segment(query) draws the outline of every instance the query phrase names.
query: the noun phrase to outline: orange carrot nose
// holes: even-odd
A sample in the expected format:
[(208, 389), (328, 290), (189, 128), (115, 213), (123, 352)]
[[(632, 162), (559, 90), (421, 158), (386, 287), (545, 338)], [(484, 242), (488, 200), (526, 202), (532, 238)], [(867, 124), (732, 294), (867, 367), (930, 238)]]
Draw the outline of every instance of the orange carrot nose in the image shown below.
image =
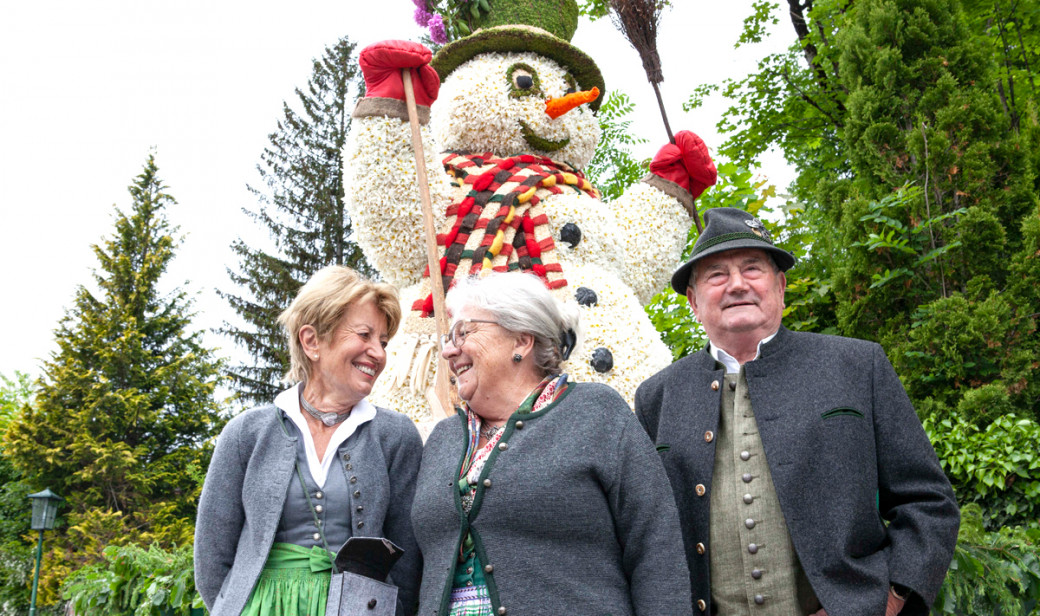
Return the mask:
[(593, 87), (591, 90), (575, 92), (558, 98), (551, 98), (546, 101), (546, 112), (552, 119), (556, 119), (573, 109), (583, 104), (592, 102), (599, 97), (600, 92), (597, 87)]

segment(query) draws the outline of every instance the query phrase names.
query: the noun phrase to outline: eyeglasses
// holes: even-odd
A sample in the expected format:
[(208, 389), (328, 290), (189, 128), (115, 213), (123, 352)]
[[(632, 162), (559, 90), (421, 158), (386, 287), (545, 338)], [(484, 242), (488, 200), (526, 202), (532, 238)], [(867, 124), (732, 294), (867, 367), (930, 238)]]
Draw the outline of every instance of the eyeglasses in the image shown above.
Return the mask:
[(493, 320), (475, 319), (459, 319), (453, 323), (449, 333), (444, 335), (441, 340), (442, 344), (442, 348), (447, 346), (449, 340), (455, 348), (459, 348), (463, 345), (469, 332), (462, 327), (464, 324), (477, 323), (483, 323), (498, 324), (498, 322)]

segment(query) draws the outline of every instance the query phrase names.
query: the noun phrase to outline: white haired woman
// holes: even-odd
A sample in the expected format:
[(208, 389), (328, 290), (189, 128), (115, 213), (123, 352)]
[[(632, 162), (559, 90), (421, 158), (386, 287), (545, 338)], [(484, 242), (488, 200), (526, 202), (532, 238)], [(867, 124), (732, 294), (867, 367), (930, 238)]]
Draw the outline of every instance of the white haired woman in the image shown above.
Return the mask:
[(386, 537), (406, 551), (393, 568), (388, 580), (399, 588), (397, 615), (414, 613), (421, 561), (410, 525), (409, 515), (422, 446), (416, 426), (404, 415), (372, 405), (365, 399), (386, 363), (385, 344), (396, 331), (401, 315), (397, 293), (390, 285), (367, 281), (345, 266), (331, 266), (314, 273), (279, 319), (287, 334), (291, 357), (290, 379), (301, 382), (278, 395), (272, 404), (248, 410), (232, 419), (219, 436), (200, 499), (195, 537), (195, 583), (211, 616), (262, 614), (323, 616), (329, 588), (331, 558), (352, 535)]
[(465, 401), (457, 415), (439, 422), (426, 442), (411, 518), (424, 559), (420, 614), (489, 616), (494, 615), (591, 614), (679, 616), (692, 613), (689, 582), (677, 512), (665, 472), (656, 450), (623, 399), (606, 385), (569, 382), (559, 368), (576, 343), (579, 308), (559, 303), (536, 276), (509, 272), (461, 282), (447, 294), (447, 307), (454, 321), (442, 351), (457, 379), (459, 397)]

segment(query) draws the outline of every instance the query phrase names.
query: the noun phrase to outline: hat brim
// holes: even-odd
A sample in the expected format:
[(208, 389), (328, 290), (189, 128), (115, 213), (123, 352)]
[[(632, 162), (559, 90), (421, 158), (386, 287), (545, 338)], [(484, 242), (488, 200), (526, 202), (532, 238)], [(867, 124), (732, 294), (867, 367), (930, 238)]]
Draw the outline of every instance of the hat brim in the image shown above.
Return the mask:
[(795, 258), (793, 254), (760, 240), (750, 239), (738, 239), (721, 243), (706, 249), (696, 254), (675, 271), (671, 279), (671, 287), (680, 295), (685, 296), (693, 269), (697, 261), (711, 255), (730, 250), (750, 248), (762, 250), (769, 254), (780, 270), (785, 272), (795, 265)]
[(442, 47), (432, 59), (431, 64), (438, 73), (442, 81), (460, 65), (479, 54), (491, 52), (534, 52), (557, 61), (567, 68), (582, 90), (591, 90), (594, 86), (600, 90), (600, 96), (588, 105), (594, 111), (598, 109), (604, 97), (605, 87), (602, 75), (592, 58), (568, 42), (538, 27), (519, 25), (504, 25), (479, 30), (473, 34), (456, 40)]

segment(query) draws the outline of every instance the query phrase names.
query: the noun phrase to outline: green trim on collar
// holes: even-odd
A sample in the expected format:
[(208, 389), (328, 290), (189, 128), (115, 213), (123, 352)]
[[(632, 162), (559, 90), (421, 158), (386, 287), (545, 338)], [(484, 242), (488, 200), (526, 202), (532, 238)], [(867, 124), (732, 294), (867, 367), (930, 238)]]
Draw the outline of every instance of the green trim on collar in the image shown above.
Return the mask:
[(573, 382), (568, 379), (565, 389), (557, 398), (540, 410), (534, 413), (528, 412), (521, 412), (520, 409), (511, 416), (507, 422), (507, 431), (503, 436), (504, 440), (511, 432), (514, 424), (516, 420), (526, 420), (536, 418), (543, 416), (570, 395), (577, 383)]
[[(489, 455), (478, 478), (473, 502), (468, 516), (462, 507), (461, 498), (458, 488), (454, 486), (456, 508), (461, 517), (471, 523), (476, 519), (479, 514), (486, 488), (484, 483), (493, 467), (502, 449), (495, 447)], [(570, 394), (574, 388), (574, 383), (567, 382), (567, 387), (555, 400), (540, 410), (534, 413), (517, 411), (513, 413), (507, 421), (505, 430), (498, 444), (507, 443), (515, 430), (515, 424), (518, 419), (526, 422), (543, 416), (554, 408)], [(459, 478), (465, 459), (465, 446), (454, 475)], [(469, 440), (468, 426), (463, 412), (462, 417), (464, 424), (464, 444)]]

